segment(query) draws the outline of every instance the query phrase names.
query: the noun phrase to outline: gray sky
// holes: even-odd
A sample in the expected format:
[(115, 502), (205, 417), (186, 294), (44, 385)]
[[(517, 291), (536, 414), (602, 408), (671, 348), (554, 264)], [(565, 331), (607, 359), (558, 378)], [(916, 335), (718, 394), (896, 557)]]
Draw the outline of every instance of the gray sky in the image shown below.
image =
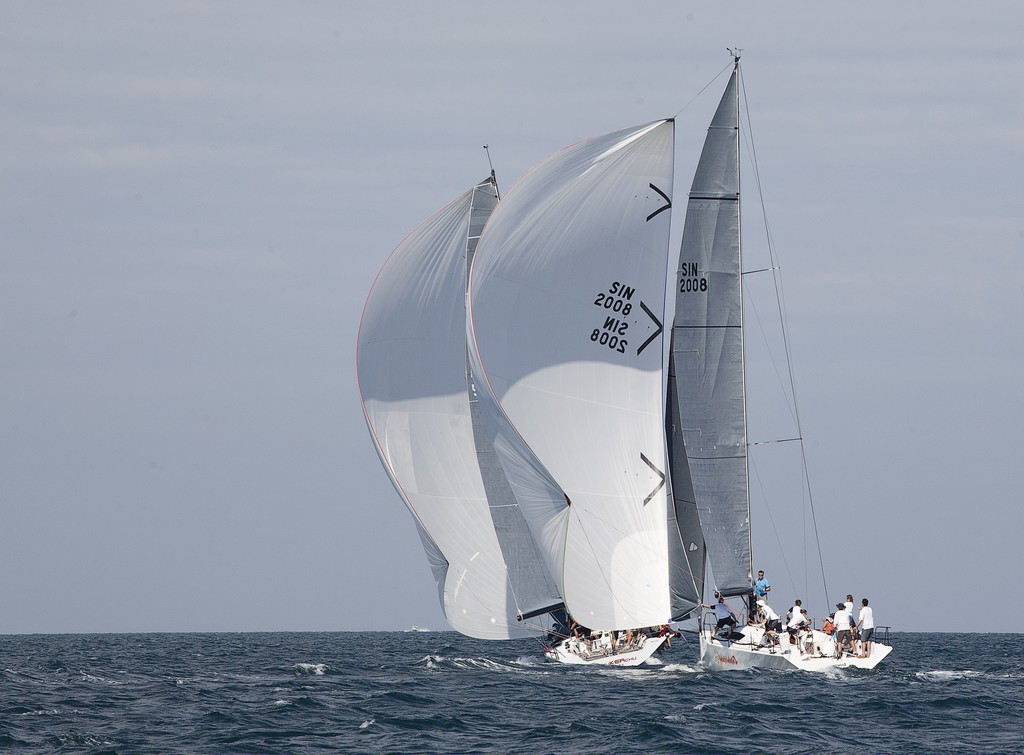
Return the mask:
[[(675, 114), (730, 61), (724, 48), (740, 45), (768, 219), (782, 265), (817, 517), (832, 603), (848, 590), (871, 598), (879, 621), (904, 630), (1002, 630), (1022, 625), (1020, 534), (1024, 528), (1016, 447), (1023, 418), (1024, 126), (1024, 10), (1016, 0), (1002, 2), (704, 3), (517, 2), (513, 3), (5, 3), (0, 19), (0, 632), (393, 629), (445, 625), (414, 526), (376, 458), (363, 418), (355, 382), (354, 342), (363, 300), (386, 255), (424, 218), (486, 174), (488, 142), (503, 187), (542, 157), (583, 137)], [(798, 596), (823, 609), (819, 576), (805, 577), (800, 502), (754, 504), (755, 559), (770, 572), (777, 608)], [(723, 78), (680, 116), (677, 191), (686, 187)], [(744, 237), (752, 267), (765, 234), (749, 214)], [(751, 406), (751, 440), (772, 433)], [(754, 209), (758, 198), (748, 172), (745, 208)]]

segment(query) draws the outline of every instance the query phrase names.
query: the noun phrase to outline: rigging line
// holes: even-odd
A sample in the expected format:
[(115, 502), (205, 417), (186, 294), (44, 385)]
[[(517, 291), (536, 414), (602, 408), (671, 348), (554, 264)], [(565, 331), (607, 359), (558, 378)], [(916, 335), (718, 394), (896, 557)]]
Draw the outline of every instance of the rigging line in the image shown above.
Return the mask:
[[(789, 375), (794, 415), (799, 437), (804, 437), (798, 406), (795, 377), (792, 367), (792, 359), (788, 333), (788, 323), (784, 301), (784, 292), (776, 258), (775, 246), (767, 216), (757, 161), (744, 77), (741, 72), (739, 79), (740, 90), (742, 94), (747, 123), (747, 128), (744, 134), (749, 146), (754, 175), (762, 211), (770, 261), (776, 288), (776, 296), (782, 327), (783, 341)], [(802, 468), (815, 537), (826, 603), (828, 605), (828, 590), (811, 487), (804, 443), (801, 440), (800, 447)]]
[[(690, 563), (690, 552), (678, 524), (678, 519), (675, 519), (675, 533), (683, 553), (683, 561), (686, 565), (678, 564), (673, 565), (671, 557), (669, 560), (669, 582), (671, 591), (672, 578), (673, 574), (684, 577), (688, 577), (693, 589), (693, 593), (696, 597), (697, 606), (701, 603), (702, 594), (705, 580), (702, 574), (699, 580), (701, 586), (698, 590), (698, 576)], [(669, 536), (672, 537), (673, 533), (671, 531)]]
[(769, 518), (784, 565), (791, 585), (795, 585), (791, 570), (786, 557), (786, 550), (783, 544), (774, 519), (768, 497), (764, 487), (764, 483), (760, 477), (756, 462), (751, 456), (748, 456), (748, 460), (753, 468), (755, 478), (762, 495)]
[(734, 67), (734, 62), (731, 61), (721, 70), (678, 111), (674, 114), (673, 118), (678, 118), (683, 111), (692, 104), (695, 100), (699, 98), (701, 94), (717, 80), (719, 79), (724, 72)]
[[(799, 424), (796, 419), (796, 412), (790, 397), (790, 392), (786, 390), (785, 384), (782, 373), (775, 358), (775, 351), (771, 347), (771, 342), (765, 330), (765, 326), (758, 310), (756, 301), (750, 293), (750, 288), (745, 288), (745, 302), (749, 309), (753, 311), (754, 319), (757, 323), (779, 386), (780, 391), (790, 413), (790, 417), (793, 421), (799, 434)], [(785, 330), (783, 326), (783, 339)]]
[[(630, 612), (615, 595), (610, 579), (602, 568), (597, 571), (603, 579), (614, 602), (624, 613), (632, 617)], [(596, 553), (592, 542), (584, 525), (582, 517), (576, 514), (575, 521), (587, 544), (591, 553)], [(598, 516), (591, 510), (583, 509), (594, 519), (625, 536), (629, 534), (623, 529), (613, 526), (611, 522)], [(563, 551), (563, 563), (562, 568), (563, 572), (562, 587), (564, 588), (565, 551), (568, 547), (569, 527), (569, 517), (566, 519), (566, 534)], [(563, 599), (566, 603), (566, 613), (571, 615), (568, 610), (568, 601), (563, 588)], [(578, 503), (570, 504), (570, 518), (573, 514), (572, 509), (578, 507)], [(641, 543), (646, 550), (653, 552), (650, 547)], [(639, 622), (636, 626), (640, 626)]]

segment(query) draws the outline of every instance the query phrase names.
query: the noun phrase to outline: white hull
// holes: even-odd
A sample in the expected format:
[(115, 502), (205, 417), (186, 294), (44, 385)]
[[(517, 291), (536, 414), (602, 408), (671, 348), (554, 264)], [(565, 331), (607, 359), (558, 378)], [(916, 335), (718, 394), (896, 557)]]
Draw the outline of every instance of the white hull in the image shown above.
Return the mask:
[(758, 668), (823, 672), (843, 668), (873, 669), (892, 651), (891, 647), (873, 641), (870, 655), (864, 658), (844, 653), (840, 659), (836, 657), (835, 642), (832, 637), (814, 629), (810, 637), (805, 633), (800, 636), (801, 645), (790, 644), (788, 633), (779, 634), (779, 644), (771, 647), (762, 645), (763, 631), (760, 627), (746, 626), (741, 629), (742, 638), (733, 641), (717, 639), (707, 630), (700, 632), (701, 665), (712, 670), (742, 670)]
[(631, 667), (643, 664), (665, 643), (666, 637), (643, 637), (640, 641), (635, 641), (628, 647), (624, 644), (618, 645), (614, 653), (607, 643), (599, 643), (589, 652), (585, 643), (571, 639), (564, 640), (552, 648), (546, 649), (544, 653), (547, 657), (562, 663), (577, 665), (613, 666)]

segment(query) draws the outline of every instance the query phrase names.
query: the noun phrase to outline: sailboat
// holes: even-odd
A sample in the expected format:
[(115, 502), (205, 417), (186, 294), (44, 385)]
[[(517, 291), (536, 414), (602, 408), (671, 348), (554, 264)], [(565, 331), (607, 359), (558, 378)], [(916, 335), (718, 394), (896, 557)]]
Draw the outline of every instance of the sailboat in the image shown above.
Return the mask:
[[(499, 199), (494, 173), (441, 210), (403, 241), (384, 265), (367, 298), (357, 342), (357, 373), (367, 423), (382, 463), (417, 524), (447, 620), (458, 632), (485, 639), (545, 637), (547, 656), (562, 663), (634, 666), (644, 663), (667, 641), (669, 623), (700, 616), (708, 563), (719, 594), (746, 599), (752, 594), (739, 220), (739, 56), (710, 127), (688, 200), (678, 264), (669, 278), (675, 119), (660, 120), (579, 142), (538, 164)], [(713, 668), (802, 666), (750, 626), (725, 639), (701, 630), (701, 662)]]

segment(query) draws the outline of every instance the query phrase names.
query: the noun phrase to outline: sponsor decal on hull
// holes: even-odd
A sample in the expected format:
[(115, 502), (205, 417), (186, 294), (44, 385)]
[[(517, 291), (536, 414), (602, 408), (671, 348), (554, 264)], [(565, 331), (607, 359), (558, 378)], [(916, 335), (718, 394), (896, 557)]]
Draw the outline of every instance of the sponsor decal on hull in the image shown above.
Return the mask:
[(738, 665), (738, 659), (733, 655), (726, 657), (721, 655), (720, 653), (716, 652), (715, 655), (715, 659), (720, 663), (725, 664)]

